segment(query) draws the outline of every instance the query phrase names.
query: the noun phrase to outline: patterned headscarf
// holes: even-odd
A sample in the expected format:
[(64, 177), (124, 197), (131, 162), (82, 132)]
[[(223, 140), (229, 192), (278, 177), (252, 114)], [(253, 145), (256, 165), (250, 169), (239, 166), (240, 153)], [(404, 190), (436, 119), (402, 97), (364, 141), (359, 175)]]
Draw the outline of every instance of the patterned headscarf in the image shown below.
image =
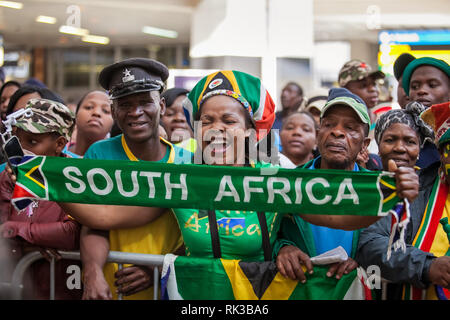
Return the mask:
[[(224, 95), (229, 96), (237, 100), (249, 113), (255, 123), (257, 134), (257, 141), (261, 140), (271, 129), (275, 118), (275, 105), (270, 95), (258, 78), (243, 72), (226, 70), (228, 71), (219, 71), (211, 74), (201, 79), (191, 91), (183, 102), (183, 106), (186, 118), (192, 129), (194, 129), (194, 120), (202, 104), (209, 98), (216, 95)], [(266, 129), (265, 134), (259, 129)]]
[(375, 139), (378, 145), (380, 144), (381, 138), (387, 128), (388, 129), (392, 124), (399, 123), (405, 124), (410, 127), (418, 134), (420, 142), (421, 148), (427, 140), (433, 143), (434, 137), (434, 133), (432, 128), (428, 125), (420, 118), (420, 114), (427, 108), (421, 104), (417, 102), (411, 102), (406, 105), (405, 109), (394, 109), (382, 114), (378, 120), (376, 124), (375, 131)]
[(450, 140), (450, 102), (445, 102), (445, 103), (433, 105), (421, 114), (421, 118), (428, 124), (432, 127), (434, 131), (436, 136), (435, 140), (435, 144), (439, 147)]

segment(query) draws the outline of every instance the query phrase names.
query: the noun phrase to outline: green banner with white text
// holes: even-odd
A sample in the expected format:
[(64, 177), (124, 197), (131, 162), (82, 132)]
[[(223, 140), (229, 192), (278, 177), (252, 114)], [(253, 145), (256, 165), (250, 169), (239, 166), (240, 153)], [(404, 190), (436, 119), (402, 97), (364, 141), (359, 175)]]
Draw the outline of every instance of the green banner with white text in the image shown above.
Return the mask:
[(93, 160), (35, 156), (25, 158), (17, 168), (17, 181), (12, 200), (18, 208), (23, 207), (28, 199), (44, 199), (48, 201), (176, 208), (216, 209), (267, 211), (312, 214), (322, 214), (378, 216), (386, 215), (399, 200), (396, 193), (394, 176), (386, 172), (358, 172), (339, 170), (284, 169), (271, 167), (240, 167), (174, 164), (140, 161)]

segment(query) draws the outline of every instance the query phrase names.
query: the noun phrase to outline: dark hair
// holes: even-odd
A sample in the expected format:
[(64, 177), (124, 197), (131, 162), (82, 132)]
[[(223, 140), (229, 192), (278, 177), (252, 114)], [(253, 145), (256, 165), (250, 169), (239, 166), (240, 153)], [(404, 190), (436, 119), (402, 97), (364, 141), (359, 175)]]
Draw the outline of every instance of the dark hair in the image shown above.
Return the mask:
[(21, 87), (21, 84), (19, 82), (13, 80), (9, 81), (8, 81), (3, 84), (0, 89), (0, 98), (3, 92), (6, 87), (14, 85), (15, 86), (19, 88)]
[(15, 106), (20, 98), (26, 94), (37, 93), (41, 96), (41, 98), (52, 100), (60, 103), (65, 104), (64, 100), (60, 96), (46, 88), (37, 87), (37, 86), (24, 85), (17, 90), (11, 97), (6, 111), (6, 116), (12, 113)]
[[(316, 137), (319, 130), (319, 126), (316, 122), (313, 116), (309, 111), (304, 110), (302, 111), (298, 111), (293, 113), (289, 115), (285, 118), (283, 118), (282, 123), (282, 129), (279, 131), (283, 130), (283, 128), (285, 124), (290, 117), (294, 115), (303, 114), (307, 116), (313, 121)], [(318, 146), (311, 151), (312, 153), (314, 158), (318, 157), (320, 154), (318, 150)], [(280, 144), (281, 142), (281, 136), (280, 138)]]
[(103, 92), (107, 95), (109, 94), (105, 91), (97, 90), (91, 90), (93, 91), (88, 91), (88, 92), (84, 94), (78, 102), (76, 106), (76, 109), (75, 114), (76, 116), (82, 104), (85, 99), (90, 93), (100, 91), (98, 92)]
[(47, 86), (42, 82), (38, 79), (34, 78), (30, 78), (24, 82), (24, 85), (29, 85), (36, 86), (42, 88), (47, 88)]
[(303, 95), (303, 89), (298, 83), (291, 81), (287, 83), (284, 87), (284, 88), (291, 85), (295, 86), (297, 89), (299, 97), (301, 95)]
[(172, 88), (165, 91), (161, 94), (161, 97), (165, 99), (166, 105), (166, 107), (170, 107), (179, 96), (186, 95), (189, 93), (189, 90), (182, 88), (174, 87), (176, 88)]
[(295, 115), (302, 114), (303, 114), (307, 116), (313, 121), (315, 130), (317, 134), (318, 129), (319, 129), (318, 125), (315, 120), (312, 114), (309, 112), (305, 110), (301, 111), (297, 111), (293, 113), (282, 119), (282, 125), (281, 130), (282, 130), (284, 126), (288, 119)]

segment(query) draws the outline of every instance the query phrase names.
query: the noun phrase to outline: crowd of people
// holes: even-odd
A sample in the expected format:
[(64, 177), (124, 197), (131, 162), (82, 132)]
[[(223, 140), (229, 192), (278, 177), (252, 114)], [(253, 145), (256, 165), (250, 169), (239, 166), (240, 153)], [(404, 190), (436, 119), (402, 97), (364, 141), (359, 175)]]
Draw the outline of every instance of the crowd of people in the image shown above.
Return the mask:
[[(276, 105), (258, 77), (239, 71), (221, 70), (205, 76), (190, 90), (164, 86), (170, 72), (165, 65), (152, 59), (134, 58), (117, 62), (104, 68), (98, 77), (102, 90), (90, 91), (80, 98), (74, 114), (64, 103), (63, 99), (42, 84), (34, 85), (12, 81), (5, 82), (0, 89), (0, 115), (2, 119), (23, 107), (33, 110), (33, 117), (19, 116), (13, 130), (26, 154), (85, 159), (143, 161), (164, 163), (263, 168), (279, 167), (293, 170), (390, 171), (395, 178), (397, 196), (409, 204), (411, 218), (405, 233), (406, 251), (394, 250), (391, 257), (386, 256), (393, 224), (390, 215), (384, 218), (353, 215), (308, 214), (299, 207), (290, 213), (225, 210), (208, 210), (66, 203), (36, 200), (21, 213), (10, 204), (16, 178), (12, 169), (4, 164), (0, 176), (0, 260), (9, 267), (1, 268), (0, 282), (8, 282), (18, 260), (25, 254), (34, 250), (57, 255), (57, 250), (80, 250), (81, 262), (60, 260), (57, 265), (56, 299), (116, 299), (120, 295), (127, 299), (153, 299), (153, 271), (146, 266), (126, 265), (119, 270), (117, 264), (107, 262), (108, 251), (115, 251), (161, 255), (170, 253), (195, 257), (233, 259), (244, 261), (275, 261), (279, 272), (286, 278), (306, 282), (305, 272), (314, 273), (311, 258), (341, 246), (349, 256), (347, 260), (329, 265), (327, 276), (339, 279), (358, 267), (380, 266), (382, 278), (389, 282), (388, 299), (437, 298), (436, 287), (448, 295), (450, 276), (449, 238), (439, 220), (449, 216), (450, 206), (448, 187), (450, 180), (450, 66), (444, 61), (429, 57), (419, 58), (404, 53), (396, 61), (394, 67), (395, 78), (399, 81), (397, 100), (400, 107), (376, 109), (380, 103), (377, 82), (386, 75), (360, 60), (351, 60), (343, 65), (337, 77), (338, 86), (329, 90), (321, 87), (308, 96), (297, 82), (288, 82), (281, 92), (281, 110), (276, 112)], [(30, 270), (25, 287), (26, 299), (48, 299), (48, 264), (42, 260)], [(79, 264), (83, 273), (83, 288), (70, 290), (64, 287), (67, 264)], [(245, 226), (254, 226), (254, 232), (230, 232), (216, 222), (222, 219), (245, 218)], [(258, 155), (268, 150), (257, 146), (265, 139), (281, 152), (267, 155), (276, 161), (262, 162)], [(276, 139), (267, 139), (273, 129)], [(243, 138), (244, 146), (237, 143), (238, 138)]]

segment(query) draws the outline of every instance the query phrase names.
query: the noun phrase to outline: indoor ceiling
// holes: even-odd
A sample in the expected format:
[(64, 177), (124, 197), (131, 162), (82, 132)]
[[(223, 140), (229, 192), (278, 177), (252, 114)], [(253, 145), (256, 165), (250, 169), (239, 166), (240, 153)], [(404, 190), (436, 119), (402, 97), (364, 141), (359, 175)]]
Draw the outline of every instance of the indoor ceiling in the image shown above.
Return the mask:
[[(196, 7), (201, 0), (62, 0), (16, 0), (24, 3), (21, 10), (0, 7), (0, 32), (4, 38), (5, 46), (72, 46), (87, 45), (77, 36), (68, 35), (57, 32), (60, 26), (74, 21), (68, 9), (75, 3), (80, 10), (80, 27), (89, 30), (90, 34), (110, 37), (110, 45), (148, 45), (189, 43), (191, 18)], [(450, 0), (444, 0), (376, 0), (314, 0), (314, 35), (316, 41), (331, 40), (350, 40), (361, 39), (376, 43), (379, 28), (387, 29), (398, 28), (412, 29), (417, 28), (450, 28)], [(150, 26), (177, 31), (179, 36), (175, 39), (164, 38), (146, 34), (141, 31), (143, 26)], [(51, 16), (57, 19), (55, 24), (38, 23), (34, 20), (39, 15)]]
[[(16, 0), (23, 3), (23, 8), (19, 10), (0, 7), (0, 30), (6, 44), (16, 44), (38, 46), (56, 46), (60, 45), (75, 46), (84, 44), (79, 36), (67, 35), (58, 32), (59, 26), (76, 23), (71, 6), (75, 4), (80, 10), (80, 27), (89, 30), (90, 34), (110, 37), (111, 45), (117, 45), (181, 43), (189, 43), (190, 33), (190, 22), (193, 9), (197, 5), (198, 0), (88, 0)], [(141, 31), (144, 26), (150, 26), (178, 31), (178, 39), (169, 39), (146, 34)], [(40, 15), (50, 16), (58, 19), (55, 24), (38, 23), (34, 20)]]
[(314, 0), (314, 35), (316, 41), (329, 40), (366, 40), (375, 43), (378, 41), (378, 33), (380, 29), (417, 29), (440, 28), (450, 29), (450, 0), (430, 0), (426, 1), (420, 0)]

